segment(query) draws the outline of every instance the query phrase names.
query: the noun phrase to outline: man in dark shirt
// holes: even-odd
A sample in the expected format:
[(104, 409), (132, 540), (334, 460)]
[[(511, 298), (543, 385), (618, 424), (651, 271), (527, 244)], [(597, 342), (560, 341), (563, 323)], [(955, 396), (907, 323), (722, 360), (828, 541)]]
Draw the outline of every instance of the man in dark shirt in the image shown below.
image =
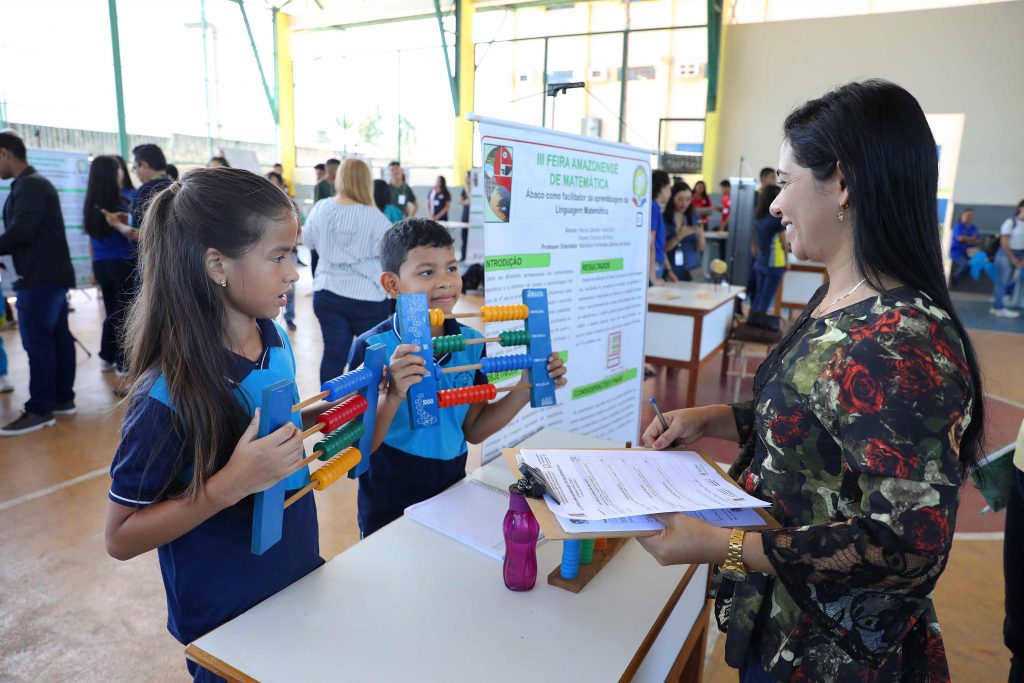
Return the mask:
[(341, 163), (338, 159), (332, 158), (327, 160), (325, 167), (325, 174), (323, 178), (318, 181), (314, 188), (314, 202), (330, 197), (334, 196), (336, 192), (335, 185), (336, 175)]
[(166, 174), (167, 164), (165, 156), (160, 147), (154, 144), (142, 144), (133, 149), (134, 164), (133, 169), (142, 183), (138, 190), (132, 206), (132, 225), (137, 229), (141, 227), (145, 211), (153, 197), (173, 182)]
[(76, 410), (74, 402), (75, 354), (74, 341), (68, 327), (67, 291), (74, 286), (75, 278), (65, 234), (65, 228), (57, 192), (51, 183), (28, 165), (25, 144), (15, 134), (0, 132), (0, 180), (14, 179), (3, 209), (4, 231), (0, 238), (0, 254), (11, 254), (18, 277), (14, 284), (21, 340), (28, 356), (30, 373), (29, 398), (20, 417), (0, 428), (0, 436), (14, 436), (39, 430), (56, 424), (55, 414), (73, 414)]

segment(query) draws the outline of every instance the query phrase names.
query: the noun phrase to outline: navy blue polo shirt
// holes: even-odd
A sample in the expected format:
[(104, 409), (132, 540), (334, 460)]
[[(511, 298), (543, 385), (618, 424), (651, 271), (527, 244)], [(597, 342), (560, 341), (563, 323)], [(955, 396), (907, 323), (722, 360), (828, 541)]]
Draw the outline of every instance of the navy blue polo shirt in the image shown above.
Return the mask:
[[(437, 427), (412, 430), (407, 400), (401, 404), (393, 419), (380, 450), (386, 449), (400, 455), (439, 460), (452, 460), (468, 452), (463, 430), (463, 424), (470, 406), (466, 404), (439, 410), (441, 418)], [(386, 347), (386, 356), (389, 360), (400, 342), (396, 316), (392, 316), (358, 337), (350, 351), (348, 367), (355, 368), (362, 364), (365, 350), (369, 346), (380, 343)], [(434, 357), (436, 364), (447, 367), (475, 364), (479, 363), (484, 353), (484, 344), (468, 345), (465, 350)], [(486, 377), (476, 369), (444, 375), (437, 385), (438, 390), (488, 383)], [(474, 339), (482, 336), (477, 330), (460, 325), (456, 320), (448, 319), (444, 325), (444, 335), (462, 334), (468, 339)]]
[[(251, 553), (252, 506), (237, 505), (222, 511), (182, 536), (157, 548), (168, 605), (168, 631), (184, 645), (226, 622), (299, 579), (323, 563), (319, 555), (317, 515), (313, 495), (306, 495), (284, 512), (282, 539), (261, 556)], [(173, 413), (164, 376), (155, 372), (151, 380), (132, 398), (123, 423), (121, 440), (111, 465), (110, 501), (127, 507), (144, 507), (179, 493), (191, 478), (192, 464), (181, 454), (182, 443), (173, 426)], [(295, 361), (288, 338), (272, 320), (258, 320), (264, 351), (258, 363), (236, 355), (229, 371), (235, 396), (251, 416), (258, 405), (263, 387), (284, 378), (295, 379)], [(308, 481), (308, 468), (304, 468), (288, 479), (288, 490), (300, 488)]]

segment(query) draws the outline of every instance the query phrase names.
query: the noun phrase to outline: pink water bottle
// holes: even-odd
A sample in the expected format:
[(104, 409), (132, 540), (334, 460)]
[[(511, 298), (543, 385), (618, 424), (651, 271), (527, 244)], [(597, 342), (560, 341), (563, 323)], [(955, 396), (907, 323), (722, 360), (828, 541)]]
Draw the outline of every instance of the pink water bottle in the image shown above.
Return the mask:
[(526, 591), (532, 589), (536, 583), (537, 569), (536, 547), (539, 533), (539, 525), (523, 495), (515, 484), (509, 488), (510, 498), (509, 509), (503, 521), (503, 530), (506, 548), (503, 571), (505, 586), (514, 591)]

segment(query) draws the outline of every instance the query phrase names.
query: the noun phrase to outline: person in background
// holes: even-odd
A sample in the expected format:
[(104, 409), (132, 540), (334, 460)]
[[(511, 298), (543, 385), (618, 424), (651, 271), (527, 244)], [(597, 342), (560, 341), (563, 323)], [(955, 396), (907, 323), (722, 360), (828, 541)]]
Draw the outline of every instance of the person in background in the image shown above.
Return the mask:
[(389, 203), (391, 195), (387, 181), (380, 179), (373, 180), (373, 195), (374, 203), (392, 224), (403, 219), (402, 211), (398, 206)]
[(0, 428), (0, 436), (15, 436), (29, 433), (57, 424), (54, 415), (70, 415), (76, 412), (73, 388), (76, 370), (74, 340), (68, 327), (68, 291), (76, 282), (66, 237), (59, 197), (54, 186), (27, 163), (27, 150), (22, 140), (14, 133), (2, 132), (0, 136), (0, 180), (13, 180), (3, 207), (4, 232), (0, 237), (0, 255), (11, 255), (19, 278), (13, 285), (17, 295), (18, 327), (29, 365), (29, 398), (20, 417)]
[(993, 294), (993, 304), (989, 311), (991, 316), (1006, 318), (1019, 318), (1020, 312), (1008, 308), (1012, 293), (1020, 281), (1022, 268), (1024, 268), (1024, 199), (1018, 204), (1016, 214), (1002, 223), (1000, 230), (1000, 244), (994, 260), (997, 276)]
[(692, 190), (684, 181), (672, 187), (670, 198), (664, 209), (666, 237), (665, 251), (668, 265), (680, 281), (692, 281), (692, 270), (700, 267), (701, 255), (705, 247), (705, 240), (701, 226), (692, 204)]
[(754, 230), (759, 249), (759, 254), (754, 263), (754, 271), (757, 277), (756, 296), (751, 302), (751, 310), (766, 313), (773, 304), (776, 292), (786, 269), (787, 255), (783, 242), (782, 235), (785, 231), (780, 218), (771, 214), (770, 209), (772, 203), (781, 191), (777, 185), (769, 185), (760, 192), (754, 214)]
[(970, 256), (981, 243), (981, 238), (979, 232), (973, 223), (974, 211), (968, 208), (961, 213), (959, 221), (953, 227), (951, 244), (949, 256), (951, 262), (950, 281), (950, 289), (955, 288), (957, 282), (962, 275), (970, 270)]
[(341, 164), (337, 158), (332, 158), (327, 160), (324, 166), (324, 173), (323, 177), (319, 179), (314, 189), (314, 202), (335, 196), (335, 187), (337, 172)]
[(221, 156), (214, 156), (209, 159), (207, 164), (207, 168), (231, 168), (230, 164), (225, 157)]
[(713, 210), (710, 199), (707, 193), (706, 184), (702, 179), (694, 183), (692, 201), (695, 212), (704, 230), (708, 229), (711, 214)]
[(272, 168), (272, 172), (277, 174), (280, 177), (286, 192), (290, 197), (294, 197), (294, 189), (287, 179), (285, 179), (283, 165), (280, 163), (275, 163)]
[[(150, 202), (155, 195), (170, 185), (172, 181), (166, 174), (166, 159), (161, 148), (154, 144), (144, 144), (133, 148), (133, 155), (134, 159), (133, 168), (142, 183), (139, 187), (132, 205), (131, 214), (131, 226), (137, 229), (141, 226), (145, 212)], [(123, 234), (137, 242), (138, 237), (136, 232)], [(108, 221), (112, 218), (108, 214)]]
[[(4, 346), (4, 342), (2, 336), (0, 336), (0, 393), (10, 393), (14, 391), (14, 387), (9, 381), (7, 377), (8, 371), (8, 358)], [(0, 330), (6, 328), (10, 321), (7, 318), (7, 305), (0, 306)], [(2, 275), (7, 269), (0, 264), (0, 279)]]
[(655, 169), (652, 173), (651, 187), (652, 192), (649, 264), (650, 262), (649, 283), (660, 287), (666, 281), (678, 281), (666, 257), (666, 233), (663, 213), (669, 200), (671, 191), (669, 175), (664, 171)]
[(358, 159), (348, 158), (337, 175), (336, 196), (316, 203), (306, 221), (305, 242), (320, 254), (320, 265), (314, 277), (313, 288), (313, 308), (321, 327), (324, 351), (320, 367), (320, 378), (323, 382), (343, 374), (354, 337), (365, 332), (388, 317), (389, 312), (384, 289), (379, 280), (380, 271), (379, 243), (392, 223), (373, 205), (371, 172), (366, 163)]
[[(294, 266), (299, 266), (297, 245), (302, 242), (302, 232), (303, 220), (301, 211), (295, 199), (288, 194), (288, 189), (282, 176), (277, 171), (271, 171), (266, 176), (272, 183), (287, 195), (291, 203), (296, 217), (298, 228), (296, 238), (296, 246), (292, 249), (290, 258)], [(294, 331), (298, 328), (295, 322), (295, 283), (292, 284), (287, 295), (287, 302), (284, 308), (284, 320), (289, 331)]]
[(1004, 644), (1011, 653), (1011, 667), (1007, 683), (1024, 683), (1024, 422), (1021, 422), (1013, 456), (1013, 480), (1006, 510), (1004, 537), (1003, 567), (1005, 590), (1005, 615), (1003, 629)]
[(136, 272), (137, 264), (135, 242), (110, 225), (106, 219), (107, 214), (121, 214), (129, 210), (122, 193), (122, 172), (116, 156), (97, 156), (90, 165), (84, 205), (83, 227), (90, 238), (94, 279), (102, 293), (106, 316), (103, 322), (99, 354), (102, 372), (116, 372), (121, 378), (127, 374), (121, 334), (128, 306), (135, 292)]
[(319, 163), (314, 166), (315, 182), (318, 183), (323, 180), (326, 174), (326, 169), (325, 164)]
[(393, 161), (389, 163), (388, 169), (390, 184), (391, 199), (390, 203), (397, 205), (403, 211), (404, 217), (411, 217), (415, 215), (418, 208), (418, 204), (414, 193), (405, 180), (405, 175), (398, 161)]
[(169, 178), (173, 181), (177, 181), (180, 175), (177, 166), (173, 164), (168, 163), (166, 167), (166, 173)]
[[(469, 193), (471, 186), (471, 174), (468, 170), (465, 175), (464, 184), (460, 190), (459, 203), (462, 208), (460, 221), (464, 223), (469, 223), (471, 202)], [(460, 262), (465, 262), (468, 244), (469, 229), (465, 227), (460, 230), (461, 236)]]
[(438, 221), (448, 221), (448, 213), (451, 203), (451, 195), (447, 188), (446, 179), (440, 175), (436, 178), (435, 185), (428, 195), (428, 204), (431, 220)]
[(727, 179), (723, 179), (719, 185), (722, 197), (720, 206), (714, 208), (721, 213), (721, 219), (718, 231), (723, 232), (727, 232), (731, 208), (731, 182)]
[[(756, 234), (752, 234), (750, 247), (751, 259), (745, 294), (741, 294), (737, 301), (738, 306), (741, 298), (751, 304), (757, 297), (757, 285), (758, 279), (755, 271), (754, 264), (760, 255), (759, 247)], [(757, 205), (760, 193), (767, 187), (776, 184), (776, 170), (770, 167), (763, 167), (759, 173), (759, 187), (754, 196), (754, 209)]]

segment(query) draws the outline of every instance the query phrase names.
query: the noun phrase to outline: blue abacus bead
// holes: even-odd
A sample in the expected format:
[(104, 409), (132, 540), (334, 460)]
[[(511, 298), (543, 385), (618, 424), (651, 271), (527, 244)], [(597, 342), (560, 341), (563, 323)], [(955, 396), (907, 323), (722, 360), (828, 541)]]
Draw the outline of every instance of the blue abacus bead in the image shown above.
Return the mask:
[(563, 553), (560, 574), (563, 579), (573, 579), (577, 577), (579, 570), (581, 547), (581, 541), (577, 540), (565, 540), (563, 543)]
[(525, 369), (531, 366), (531, 360), (529, 356), (525, 354), (515, 354), (495, 357), (486, 357), (481, 360), (483, 374), (488, 374)]
[(373, 380), (372, 374), (369, 369), (364, 366), (326, 382), (322, 386), (320, 390), (330, 392), (325, 400), (330, 401), (335, 401), (339, 400), (345, 396), (366, 386)]

